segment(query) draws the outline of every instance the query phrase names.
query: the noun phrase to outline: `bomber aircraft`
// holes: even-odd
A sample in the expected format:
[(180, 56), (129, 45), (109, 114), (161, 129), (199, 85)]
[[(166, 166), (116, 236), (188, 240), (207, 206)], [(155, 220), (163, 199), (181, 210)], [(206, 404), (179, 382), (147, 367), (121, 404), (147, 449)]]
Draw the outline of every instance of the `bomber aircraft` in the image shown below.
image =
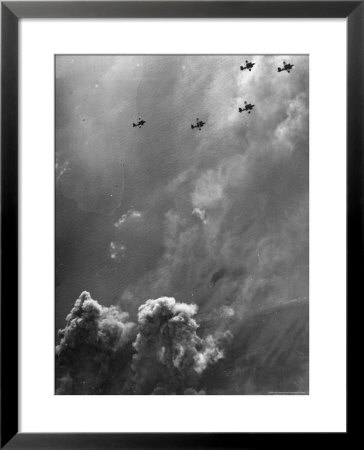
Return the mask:
[(278, 72), (287, 71), (289, 74), (292, 69), (293, 69), (294, 65), (289, 63), (286, 63), (284, 60), (283, 62), (283, 66), (282, 68), (278, 67)]
[(250, 71), (251, 71), (251, 70), (255, 64), (256, 63), (250, 62), (246, 60), (245, 62), (246, 66), (244, 67), (245, 66), (240, 66), (240, 68), (242, 71), (246, 69)]
[(191, 129), (198, 128), (200, 132), (201, 130), (201, 129), (205, 124), (205, 122), (199, 120), (199, 118), (197, 118), (196, 121), (196, 125), (191, 124)]
[(247, 101), (245, 101), (244, 104), (245, 105), (244, 108), (239, 107), (239, 113), (246, 111), (247, 111), (249, 115), (253, 109), (256, 106), (250, 103), (247, 103)]
[(140, 128), (147, 122), (139, 117), (139, 121), (135, 124), (136, 123), (133, 123), (133, 127), (138, 127)]

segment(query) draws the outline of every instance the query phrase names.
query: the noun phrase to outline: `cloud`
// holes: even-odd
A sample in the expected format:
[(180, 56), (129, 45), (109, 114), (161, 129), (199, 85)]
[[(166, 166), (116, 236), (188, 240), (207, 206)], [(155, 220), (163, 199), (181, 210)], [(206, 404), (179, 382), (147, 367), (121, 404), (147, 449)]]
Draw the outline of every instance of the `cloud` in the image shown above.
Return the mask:
[[(116, 393), (120, 392), (125, 376), (125, 370), (131, 356), (131, 343), (135, 335), (135, 325), (128, 320), (128, 314), (122, 312), (115, 306), (103, 307), (85, 291), (80, 296), (76, 301), (73, 308), (66, 319), (66, 326), (59, 331), (60, 342), (56, 347), (56, 382), (58, 394), (98, 394), (109, 393), (116, 389)], [(114, 369), (116, 373), (110, 376)]]
[(193, 389), (198, 386), (199, 377), (207, 367), (224, 357), (222, 340), (209, 335), (204, 339), (197, 335), (198, 325), (194, 318), (197, 312), (197, 305), (176, 302), (175, 299), (165, 297), (154, 300), (149, 300), (139, 307), (138, 325), (128, 321), (129, 315), (120, 311), (117, 307), (103, 307), (85, 291), (80, 296), (67, 318), (65, 328), (59, 331), (60, 342), (56, 349), (56, 374), (57, 394), (107, 394), (111, 393), (166, 394), (174, 393), (181, 394), (188, 388)]
[(66, 161), (61, 162), (56, 152), (55, 172), (56, 182), (58, 182), (64, 174), (69, 168), (69, 163), (70, 162)]
[(113, 259), (116, 259), (125, 256), (126, 248), (124, 245), (118, 244), (112, 241), (110, 244), (110, 250), (109, 248), (110, 253), (110, 257)]
[(192, 214), (198, 217), (204, 224), (207, 223), (207, 215), (205, 210), (196, 207), (192, 210)]
[(118, 229), (120, 229), (124, 224), (134, 222), (134, 221), (139, 219), (142, 218), (142, 213), (138, 211), (134, 210), (129, 210), (127, 213), (122, 215), (114, 224), (114, 226)]
[(219, 206), (224, 201), (228, 201), (227, 194), (228, 188), (240, 182), (243, 178), (245, 174), (245, 157), (241, 155), (235, 155), (222, 160), (221, 164), (215, 168), (209, 169), (202, 173), (198, 179), (196, 180), (194, 190), (192, 194), (192, 203), (195, 207), (212, 208)]
[(164, 297), (154, 300), (149, 300), (139, 308), (138, 320), (139, 330), (134, 346), (136, 351), (134, 356), (133, 367), (135, 373), (136, 393), (142, 394), (153, 393), (157, 387), (167, 393), (182, 393), (188, 387), (195, 388), (198, 384), (198, 376), (206, 369), (209, 364), (213, 364), (223, 357), (223, 351), (218, 346), (217, 341), (211, 336), (207, 336), (204, 340), (197, 335), (198, 325), (194, 318), (197, 312), (197, 306), (193, 304), (177, 303), (174, 298)]
[(208, 364), (214, 363), (221, 359), (224, 355), (223, 351), (218, 348), (216, 340), (214, 339), (212, 335), (206, 337), (203, 350), (197, 353), (194, 357), (195, 364), (193, 369), (200, 374), (207, 368)]

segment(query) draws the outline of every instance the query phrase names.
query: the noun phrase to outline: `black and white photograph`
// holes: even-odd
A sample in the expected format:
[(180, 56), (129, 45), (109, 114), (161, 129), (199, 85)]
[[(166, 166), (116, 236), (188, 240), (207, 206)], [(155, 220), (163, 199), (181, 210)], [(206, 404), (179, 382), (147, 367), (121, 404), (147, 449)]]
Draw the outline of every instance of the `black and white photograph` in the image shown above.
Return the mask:
[(55, 394), (60, 395), (309, 395), (309, 56), (301, 54), (181, 55), (67, 55), (55, 55)]

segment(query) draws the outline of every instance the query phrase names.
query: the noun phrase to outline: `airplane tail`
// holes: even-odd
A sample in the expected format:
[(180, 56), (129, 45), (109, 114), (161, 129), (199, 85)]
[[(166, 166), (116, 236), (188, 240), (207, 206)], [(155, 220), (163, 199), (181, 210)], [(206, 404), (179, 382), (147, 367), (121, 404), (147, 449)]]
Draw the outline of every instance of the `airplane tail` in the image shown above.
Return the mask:
[(278, 72), (281, 72), (283, 70), (280, 68), (278, 68)]
[(191, 123), (191, 129), (194, 129), (194, 127)]
[(239, 113), (240, 113), (244, 110), (242, 108), (239, 108)]
[(134, 122), (133, 125), (133, 127), (136, 127), (137, 126)]

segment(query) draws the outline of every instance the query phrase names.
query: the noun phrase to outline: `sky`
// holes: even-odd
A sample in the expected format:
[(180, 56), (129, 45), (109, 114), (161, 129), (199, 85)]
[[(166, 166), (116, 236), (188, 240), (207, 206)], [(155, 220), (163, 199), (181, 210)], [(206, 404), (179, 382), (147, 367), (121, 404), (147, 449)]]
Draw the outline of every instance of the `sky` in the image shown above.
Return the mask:
[[(65, 319), (84, 290), (105, 307), (115, 305), (122, 311), (129, 312), (130, 322), (138, 322), (138, 309), (150, 299), (173, 298), (177, 303), (197, 305), (189, 319), (198, 321), (200, 338), (218, 339), (219, 332), (241, 337), (241, 329), (247, 318), (292, 303), (308, 302), (309, 160), (309, 60), (307, 55), (145, 56), (56, 56), (56, 331), (65, 326)], [(295, 65), (291, 73), (277, 71), (285, 59)], [(238, 112), (245, 100), (255, 105), (251, 114)], [(256, 63), (251, 72), (239, 68), (246, 60)], [(207, 122), (201, 130), (190, 128), (197, 118)], [(140, 117), (147, 122), (140, 128), (131, 126)], [(288, 322), (292, 314), (282, 313)]]

